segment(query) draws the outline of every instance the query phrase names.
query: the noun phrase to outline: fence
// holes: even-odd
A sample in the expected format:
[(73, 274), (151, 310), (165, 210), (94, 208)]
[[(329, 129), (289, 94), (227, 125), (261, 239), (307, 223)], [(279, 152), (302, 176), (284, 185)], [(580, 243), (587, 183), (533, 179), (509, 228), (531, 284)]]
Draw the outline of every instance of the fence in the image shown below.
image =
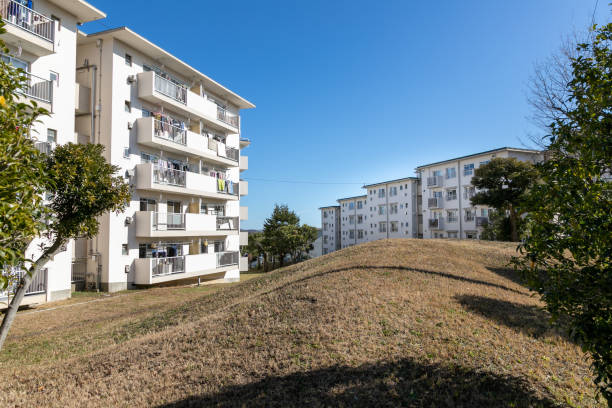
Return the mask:
[(178, 257), (158, 258), (152, 258), (151, 269), (151, 276), (160, 276), (181, 273), (185, 271), (185, 259), (183, 255)]
[[(0, 298), (8, 297), (9, 294), (14, 294), (25, 271), (19, 267), (11, 267), (1, 270), (3, 275), (11, 277), (9, 287), (5, 290), (0, 292)], [(38, 273), (38, 275), (31, 282), (26, 291), (26, 295), (31, 295), (43, 293), (46, 293), (48, 271), (46, 267)]]

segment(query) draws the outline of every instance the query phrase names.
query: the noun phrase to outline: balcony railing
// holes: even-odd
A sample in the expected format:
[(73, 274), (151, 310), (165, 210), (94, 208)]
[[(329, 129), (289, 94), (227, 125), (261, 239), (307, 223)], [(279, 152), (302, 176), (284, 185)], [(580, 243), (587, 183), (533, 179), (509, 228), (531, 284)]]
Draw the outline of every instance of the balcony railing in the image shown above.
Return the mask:
[(151, 268), (151, 276), (160, 276), (181, 273), (185, 271), (185, 256), (177, 256), (179, 257), (155, 258), (152, 259)]
[(16, 26), (49, 42), (54, 42), (54, 21), (51, 19), (25, 6), (14, 0), (0, 1), (0, 12), (4, 21), (12, 25)]
[(33, 99), (51, 104), (53, 97), (53, 82), (49, 80), (44, 79), (30, 73), (26, 73), (27, 79), (25, 84), (21, 91), (24, 95), (28, 97)]
[(225, 252), (220, 252), (216, 253), (216, 263), (217, 267), (220, 267), (232, 265), (238, 265), (239, 261), (239, 251), (227, 251)]
[(235, 161), (239, 161), (239, 150), (231, 147), (227, 147), (226, 145), (226, 154), (227, 158), (228, 158)]
[(432, 198), (428, 198), (428, 208), (442, 208), (442, 199), (439, 197), (436, 197)]
[(164, 230), (184, 230), (186, 226), (184, 213), (159, 213), (157, 212), (153, 214), (153, 229), (157, 231)]
[(434, 229), (440, 229), (441, 227), (441, 219), (437, 218), (435, 219), (429, 219), (429, 228)]
[(156, 91), (183, 104), (187, 104), (187, 88), (175, 83), (168, 79), (155, 74), (154, 83), (155, 91)]
[(476, 217), (476, 226), (479, 227), (483, 227), (487, 225), (488, 225), (488, 217)]
[(212, 138), (208, 138), (208, 149), (214, 151), (218, 156), (223, 157), (223, 153), (225, 153), (225, 157), (235, 161), (239, 161), (239, 150), (225, 145), (225, 151), (219, 151), (219, 146), (220, 142)]
[(154, 134), (156, 137), (171, 141), (183, 145), (187, 145), (187, 130), (171, 124), (167, 122), (163, 122), (159, 120), (155, 119), (154, 122)]
[[(1, 274), (10, 278), (9, 282), (9, 287), (2, 291), (0, 291), (0, 298), (6, 297), (10, 294), (14, 294), (16, 291), (21, 279), (26, 272), (19, 267), (10, 267), (0, 270)], [(36, 278), (32, 280), (26, 291), (25, 295), (31, 295), (35, 294), (46, 293), (47, 281), (47, 269), (45, 268), (37, 274)]]
[(154, 183), (171, 185), (185, 187), (186, 185), (186, 173), (185, 171), (157, 166), (153, 166), (153, 179)]
[(218, 179), (216, 180), (217, 188), (217, 192), (232, 195), (238, 195), (239, 193), (239, 184), (238, 182), (234, 182), (227, 180)]
[(456, 194), (452, 195), (454, 194), (447, 194), (446, 196), (446, 200), (448, 201), (452, 201), (457, 199), (457, 195)]
[(435, 176), (431, 177), (427, 177), (427, 186), (430, 187), (442, 187), (443, 185), (443, 177), (441, 176)]
[(475, 215), (471, 213), (467, 213), (469, 214), (465, 214), (464, 219), (466, 222), (470, 222), (474, 221), (475, 217)]
[(239, 217), (217, 217), (216, 222), (216, 229), (219, 230), (237, 230), (239, 227)]
[(38, 141), (36, 142), (35, 143), (35, 147), (40, 153), (49, 155), (55, 147), (55, 143), (42, 141)]
[(224, 108), (220, 106), (217, 106), (217, 119), (221, 121), (237, 128), (239, 127), (239, 118), (237, 115), (231, 114)]

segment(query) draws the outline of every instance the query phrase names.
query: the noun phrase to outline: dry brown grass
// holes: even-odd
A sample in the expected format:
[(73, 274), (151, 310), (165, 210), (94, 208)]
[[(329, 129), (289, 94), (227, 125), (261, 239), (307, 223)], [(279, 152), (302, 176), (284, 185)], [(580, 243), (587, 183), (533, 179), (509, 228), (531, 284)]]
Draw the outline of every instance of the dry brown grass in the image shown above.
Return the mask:
[(0, 402), (6, 406), (207, 406), (297, 406), (597, 406), (587, 360), (578, 347), (547, 326), (540, 302), (529, 294), (505, 268), (514, 247), (502, 244), (452, 241), (390, 240), (360, 245), (312, 260), (213, 293), (182, 297), (142, 295), (139, 301), (126, 305), (123, 297), (18, 318), (6, 351), (0, 353), (0, 368), (5, 378), (0, 389)]

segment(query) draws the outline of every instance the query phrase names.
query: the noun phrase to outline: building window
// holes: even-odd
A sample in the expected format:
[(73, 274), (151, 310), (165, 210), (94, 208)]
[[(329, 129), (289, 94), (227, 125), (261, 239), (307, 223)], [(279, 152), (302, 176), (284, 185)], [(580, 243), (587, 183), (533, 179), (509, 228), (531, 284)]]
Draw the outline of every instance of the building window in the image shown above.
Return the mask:
[(122, 244), (122, 255), (127, 255), (129, 254), (128, 245), (129, 244)]
[(473, 173), (474, 168), (474, 164), (472, 163), (470, 164), (468, 164), (464, 165), (464, 176), (472, 175)]
[(58, 17), (52, 14), (51, 17), (51, 19), (55, 21), (55, 26), (56, 26), (58, 31), (62, 30), (61, 29), (61, 19)]
[(350, 215), (349, 218), (349, 223), (350, 225), (354, 225), (355, 223), (355, 217), (354, 215)]
[(363, 222), (363, 215), (358, 215), (357, 218), (357, 222), (358, 224), (362, 224)]
[(457, 198), (457, 191), (456, 189), (452, 189), (447, 191), (447, 200), (449, 201), (456, 200)]
[(398, 212), (398, 204), (396, 203), (392, 203), (394, 204), (390, 204), (389, 209), (389, 214), (397, 214)]
[(350, 230), (349, 233), (349, 239), (354, 239), (355, 236), (354, 231), (355, 230)]
[(132, 66), (132, 59), (131, 55), (126, 53), (125, 56), (125, 64), (128, 66)]
[(387, 229), (387, 224), (386, 222), (383, 222), (379, 223), (379, 232), (382, 233), (386, 233)]
[(451, 210), (447, 211), (447, 222), (452, 223), (454, 223), (458, 221), (457, 212), (457, 210)]
[(397, 187), (395, 186), (391, 187), (390, 186), (389, 192), (389, 196), (396, 196), (397, 194)]
[(378, 197), (380, 198), (384, 198), (385, 196), (385, 190), (384, 188), (380, 188), (378, 191)]
[(481, 216), (484, 217), (488, 217), (489, 213), (488, 209), (484, 208), (482, 208), (481, 211)]
[(156, 201), (152, 199), (142, 198), (140, 198), (140, 205), (139, 210), (142, 211), (153, 211), (153, 213), (156, 209)]
[(328, 236), (326, 235), (324, 235), (323, 240), (323, 241), (326, 245), (328, 242)]
[(433, 171), (433, 176), (436, 177), (441, 177), (442, 175), (442, 171), (440, 170), (437, 170)]
[(446, 168), (446, 179), (451, 179), (456, 177), (456, 169), (453, 167), (449, 167), (451, 168)]
[(125, 147), (123, 151), (123, 157), (125, 158), (129, 158), (130, 156), (130, 151), (129, 147)]
[(361, 201), (357, 201), (357, 209), (362, 209), (363, 207), (363, 202)]
[(57, 130), (53, 129), (47, 129), (47, 142), (52, 143), (57, 143)]
[(471, 199), (475, 194), (475, 187), (471, 186), (467, 187), (464, 187), (464, 196), (463, 194), (464, 199)]
[(486, 161), (483, 161), (479, 163), (479, 167), (487, 164), (491, 161), (487, 160), (484, 160)]
[(131, 104), (130, 102), (126, 100), (124, 106), (125, 113), (126, 112), (131, 113)]
[(57, 72), (51, 71), (50, 70), (49, 79), (53, 82), (55, 82), (55, 85), (58, 86), (59, 86), (59, 75)]
[(386, 205), (380, 205), (379, 208), (378, 214), (381, 215), (385, 215), (386, 213)]
[(398, 223), (397, 221), (393, 221), (391, 222), (390, 223), (390, 231), (393, 232), (398, 232)]
[(476, 232), (466, 232), (465, 234), (467, 239), (477, 239), (477, 235)]
[(350, 202), (349, 205), (349, 210), (353, 210), (355, 208), (355, 204), (354, 202)]
[(358, 239), (363, 239), (364, 236), (363, 231), (364, 230), (359, 230), (358, 229), (357, 234)]
[(328, 216), (327, 211), (324, 211), (323, 216), (324, 218), (328, 218)]

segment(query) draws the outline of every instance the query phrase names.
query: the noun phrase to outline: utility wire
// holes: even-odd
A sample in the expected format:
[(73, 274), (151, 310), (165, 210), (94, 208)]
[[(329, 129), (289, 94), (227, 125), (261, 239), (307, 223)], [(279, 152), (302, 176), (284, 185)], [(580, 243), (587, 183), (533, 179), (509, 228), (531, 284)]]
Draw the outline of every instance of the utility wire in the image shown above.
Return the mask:
[(280, 183), (303, 184), (309, 184), (332, 185), (362, 185), (360, 186), (366, 185), (366, 183), (354, 182), (335, 182), (313, 181), (309, 181), (287, 180), (277, 180), (273, 179), (257, 178), (245, 177), (244, 180), (249, 181), (258, 181), (269, 182)]

